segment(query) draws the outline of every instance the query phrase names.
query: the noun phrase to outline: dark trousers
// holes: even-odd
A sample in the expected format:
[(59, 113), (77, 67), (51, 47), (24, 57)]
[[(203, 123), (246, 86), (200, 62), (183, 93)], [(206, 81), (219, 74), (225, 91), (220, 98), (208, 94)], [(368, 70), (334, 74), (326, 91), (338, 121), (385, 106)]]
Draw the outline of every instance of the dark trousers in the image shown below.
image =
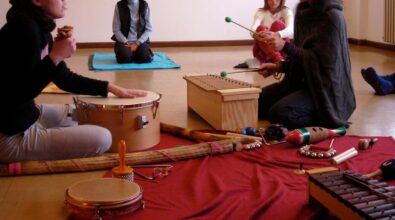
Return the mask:
[(150, 45), (147, 43), (143, 43), (138, 46), (136, 51), (133, 52), (127, 47), (123, 44), (118, 42), (116, 42), (114, 47), (114, 51), (116, 55), (117, 62), (122, 64), (123, 63), (133, 63), (131, 62), (140, 63), (148, 63), (152, 61), (153, 59), (153, 54), (151, 50)]
[(309, 126), (315, 126), (319, 125), (317, 114), (317, 111), (314, 105), (313, 100), (307, 89), (308, 88), (292, 89), (288, 82), (285, 80), (281, 82), (273, 84), (263, 88), (259, 98), (258, 113), (259, 119), (264, 119), (268, 120), (272, 123), (278, 123), (283, 125), (289, 129), (294, 129)]

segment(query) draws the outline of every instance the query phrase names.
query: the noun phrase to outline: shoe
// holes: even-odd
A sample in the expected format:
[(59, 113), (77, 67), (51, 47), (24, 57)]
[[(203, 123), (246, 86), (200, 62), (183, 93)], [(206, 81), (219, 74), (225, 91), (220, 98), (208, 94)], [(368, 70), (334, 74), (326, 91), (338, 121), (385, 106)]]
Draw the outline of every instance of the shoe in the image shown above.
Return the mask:
[(261, 63), (260, 62), (257, 58), (250, 58), (252, 59), (247, 59), (246, 62), (248, 66), (248, 68), (260, 68)]
[(248, 64), (245, 62), (243, 63), (241, 63), (233, 67), (236, 68), (249, 68)]
[(361, 73), (364, 79), (368, 84), (372, 86), (375, 91), (377, 95), (379, 95), (383, 96), (388, 94), (392, 92), (394, 88), (391, 82), (385, 79), (378, 75), (374, 68), (370, 67), (366, 68), (368, 69), (363, 69), (362, 68)]

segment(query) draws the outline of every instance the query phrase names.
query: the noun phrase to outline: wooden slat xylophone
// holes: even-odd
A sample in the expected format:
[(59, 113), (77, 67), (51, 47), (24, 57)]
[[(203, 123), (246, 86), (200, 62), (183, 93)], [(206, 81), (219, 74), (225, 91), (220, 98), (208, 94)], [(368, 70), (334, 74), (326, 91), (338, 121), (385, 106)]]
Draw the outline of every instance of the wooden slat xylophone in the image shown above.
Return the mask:
[(351, 171), (342, 171), (338, 172), (328, 173), (313, 175), (309, 176), (309, 193), (310, 201), (317, 201), (320, 203), (341, 219), (377, 219), (381, 220), (390, 219), (395, 219), (395, 186), (390, 186), (385, 182), (370, 178)]
[(258, 98), (262, 88), (255, 87), (251, 84), (237, 80), (218, 76), (219, 75), (206, 74), (208, 75), (191, 75), (183, 77), (187, 83), (187, 100), (188, 108), (198, 114), (216, 129), (229, 130), (234, 130), (240, 127), (256, 127), (258, 122)]
[(199, 75), (185, 76), (184, 79), (190, 82), (207, 91), (220, 90), (232, 89), (241, 88), (249, 88), (253, 87), (253, 85), (245, 82), (234, 79), (232, 79), (211, 74), (208, 74), (204, 75)]

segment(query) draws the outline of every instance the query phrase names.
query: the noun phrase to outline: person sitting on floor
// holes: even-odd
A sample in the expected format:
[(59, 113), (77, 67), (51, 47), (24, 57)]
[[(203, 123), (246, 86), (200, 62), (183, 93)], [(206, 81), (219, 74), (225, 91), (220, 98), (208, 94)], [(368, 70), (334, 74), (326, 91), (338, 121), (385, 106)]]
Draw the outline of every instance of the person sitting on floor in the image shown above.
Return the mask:
[(391, 74), (380, 76), (373, 67), (369, 67), (361, 70), (361, 73), (364, 79), (368, 84), (372, 86), (372, 87), (375, 91), (377, 95), (381, 95), (382, 96), (387, 95), (391, 93), (395, 93), (395, 72)]
[[(258, 33), (264, 31), (270, 31), (276, 34), (285, 39), (289, 38), (293, 36), (294, 20), (294, 16), (292, 10), (285, 6), (285, 0), (265, 0), (264, 7), (258, 9), (254, 17), (254, 21), (251, 29), (256, 31)], [(284, 60), (285, 53), (281, 53), (276, 51), (272, 49), (265, 43), (254, 39), (253, 52), (254, 57), (260, 61), (260, 63), (273, 62), (271, 63), (279, 62)]]
[(150, 47), (149, 38), (152, 32), (152, 28), (150, 14), (150, 9), (147, 2), (144, 0), (121, 0), (116, 5), (113, 18), (113, 32), (114, 34), (111, 39), (115, 41), (114, 51), (116, 55), (117, 63), (130, 63), (134, 62), (139, 63), (150, 63), (153, 59), (153, 54)]
[[(285, 6), (285, 0), (264, 0), (264, 7), (260, 8), (256, 11), (251, 29), (257, 32), (265, 32), (269, 31), (279, 35), (282, 38), (287, 40), (293, 37), (294, 21), (294, 15), (291, 9)], [(239, 64), (236, 68), (251, 68), (257, 65), (268, 62), (274, 63), (282, 61), (286, 55), (282, 52), (278, 52), (270, 48), (265, 42), (261, 42), (255, 39), (254, 40), (252, 52), (253, 52), (254, 59), (249, 59), (244, 63)], [(254, 35), (252, 32), (251, 35), (254, 39)]]
[(258, 115), (259, 119), (266, 119), (273, 123), (282, 124), (289, 129), (311, 126), (319, 126), (328, 128), (349, 127), (348, 119), (356, 108), (356, 103), (351, 74), (351, 64), (345, 18), (343, 14), (343, 0), (304, 0), (298, 4), (295, 17), (294, 43), (286, 42), (276, 34), (268, 33), (262, 33), (255, 38), (260, 41), (265, 42), (273, 49), (287, 53), (287, 59), (278, 63), (262, 63), (260, 73), (265, 77), (278, 73), (285, 73), (282, 82), (272, 84), (263, 88), (259, 98)]
[(120, 98), (128, 98), (143, 97), (147, 95), (145, 91), (124, 88), (109, 82), (80, 75), (70, 70), (64, 60), (72, 56), (76, 50), (76, 41), (73, 35), (57, 38), (53, 41), (51, 33), (56, 27), (55, 20), (65, 17), (66, 4), (65, 0), (10, 0), (11, 8), (7, 11), (6, 22), (0, 30), (0, 47), (3, 51), (0, 55), (0, 65), (3, 69), (0, 84), (0, 98), (8, 106), (0, 109), (0, 163), (6, 163), (36, 160), (55, 160), (86, 157), (101, 155), (109, 149), (112, 143), (112, 135), (109, 130), (101, 126), (85, 124), (81, 125), (71, 119), (76, 105), (66, 104), (37, 104), (35, 99), (48, 84), (52, 82), (65, 91), (77, 94), (107, 97), (109, 92)]

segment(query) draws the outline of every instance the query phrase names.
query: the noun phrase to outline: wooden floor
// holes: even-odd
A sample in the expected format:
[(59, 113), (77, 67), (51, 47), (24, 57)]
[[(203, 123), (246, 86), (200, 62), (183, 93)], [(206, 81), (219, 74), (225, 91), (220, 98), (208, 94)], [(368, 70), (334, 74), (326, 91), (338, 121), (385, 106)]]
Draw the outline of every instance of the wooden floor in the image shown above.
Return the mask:
[[(223, 71), (232, 71), (234, 66), (251, 56), (250, 47), (243, 46), (235, 47), (210, 47), (188, 48), (157, 48), (153, 50), (166, 52), (175, 62), (181, 65), (181, 69), (161, 70), (127, 71), (117, 71), (93, 72), (88, 70), (87, 60), (89, 55), (95, 52), (111, 52), (111, 49), (80, 49), (75, 56), (67, 61), (71, 69), (78, 73), (94, 78), (106, 80), (125, 87), (136, 88), (157, 92), (163, 95), (160, 105), (160, 121), (163, 122), (193, 129), (203, 129), (211, 127), (205, 121), (193, 112), (187, 110), (186, 89), (186, 82), (182, 77), (188, 74), (208, 73), (213, 74), (218, 74)], [(70, 174), (29, 176), (10, 178), (0, 178), (0, 219), (65, 219), (67, 214), (63, 201), (65, 189), (72, 184), (78, 181), (94, 177), (101, 177), (105, 171)], [(349, 121), (353, 123), (346, 133), (353, 135), (370, 136), (395, 136), (395, 118), (393, 112), (395, 108), (395, 95), (381, 96), (376, 96), (370, 86), (363, 81), (359, 70), (364, 67), (373, 66), (379, 71), (383, 73), (395, 72), (395, 52), (360, 46), (351, 45), (352, 71), (354, 88), (357, 96), (357, 108)], [(230, 74), (229, 77), (262, 86), (275, 82), (275, 79), (264, 79), (255, 73)], [(54, 95), (44, 94), (36, 99), (41, 103), (72, 103), (72, 95)], [(260, 122), (261, 126), (266, 122)]]

